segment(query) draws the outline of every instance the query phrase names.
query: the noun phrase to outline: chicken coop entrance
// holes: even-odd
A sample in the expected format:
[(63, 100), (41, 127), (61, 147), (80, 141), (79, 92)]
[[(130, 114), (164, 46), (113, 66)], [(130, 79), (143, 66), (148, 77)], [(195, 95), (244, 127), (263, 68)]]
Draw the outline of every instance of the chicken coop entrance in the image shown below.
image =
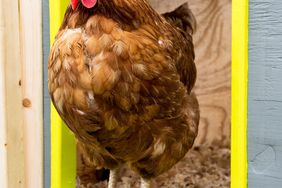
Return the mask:
[[(201, 114), (200, 132), (194, 147), (190, 151), (170, 172), (163, 175), (156, 182), (161, 187), (227, 187), (236, 188), (256, 187), (282, 187), (282, 142), (281, 138), (282, 128), (282, 115), (281, 85), (282, 67), (281, 59), (282, 7), (281, 0), (201, 0), (187, 0), (198, 22), (198, 27), (193, 36), (195, 46), (198, 77), (194, 90), (200, 102)], [(16, 187), (41, 188), (65, 188), (76, 187), (76, 163), (83, 162), (77, 152), (75, 139), (59, 117), (51, 103), (48, 91), (48, 59), (52, 43), (62, 21), (64, 12), (69, 3), (82, 3), (82, 0), (27, 0), (0, 0), (0, 148), (0, 178), (1, 188)], [(149, 0), (157, 11), (164, 14), (166, 20), (180, 28), (189, 29), (183, 19), (171, 19), (171, 12), (186, 0)], [(184, 44), (188, 33), (174, 29), (171, 25), (167, 25), (171, 30), (173, 40), (166, 40), (168, 45), (164, 45), (164, 41), (157, 38), (146, 44), (152, 44), (157, 51), (162, 46), (164, 50), (173, 44)], [(181, 77), (183, 65), (179, 65), (185, 53), (180, 53), (186, 45), (172, 45), (178, 48), (170, 48), (177, 55), (177, 74), (171, 74)], [(154, 148), (152, 142), (159, 143), (157, 138), (144, 148), (157, 152), (157, 157), (165, 150), (170, 154), (168, 158), (173, 158), (175, 153), (162, 146)], [(168, 123), (171, 118), (170, 114), (157, 119), (164, 119), (169, 127), (178, 127), (181, 123)], [(64, 73), (69, 74), (69, 62), (57, 61), (59, 69), (64, 66)], [(182, 152), (176, 133), (170, 145)], [(164, 29), (164, 19), (158, 18), (159, 21), (150, 24), (158, 27), (158, 31)], [(142, 0), (97, 0), (103, 2), (145, 2)], [(83, 0), (84, 7), (91, 6), (98, 1)], [(191, 116), (197, 107), (189, 111), (183, 110), (177, 111)], [(92, 70), (85, 61), (81, 61), (86, 72)], [(139, 22), (133, 22), (130, 29), (140, 28)], [(180, 88), (187, 83), (183, 80), (176, 79)], [(118, 183), (128, 182), (131, 173)], [(165, 100), (172, 104), (179, 96), (173, 95), (173, 100)], [(118, 44), (115, 50), (125, 57)], [(112, 153), (113, 148), (105, 146), (103, 149)], [(175, 73), (174, 66), (163, 65)], [(83, 111), (68, 108), (83, 116)], [(161, 108), (165, 110), (176, 112), (175, 108)], [(177, 90), (172, 83), (173, 89), (183, 94), (186, 90)], [(231, 148), (231, 181), (230, 178), (230, 144)], [(180, 138), (186, 138), (181, 131), (170, 131), (182, 134)], [(151, 130), (147, 128), (144, 136), (150, 134)], [(67, 35), (64, 39), (63, 44), (71, 38)], [(71, 30), (70, 35), (77, 34), (77, 30)], [(159, 53), (146, 53), (145, 55), (154, 56)], [(157, 16), (150, 8), (146, 6), (152, 15)], [(85, 92), (89, 99), (94, 100), (92, 96)], [(158, 71), (157, 79), (163, 78)], [(81, 169), (89, 173), (92, 169)], [(163, 85), (171, 82), (162, 80)], [(67, 83), (60, 80), (61, 86)], [(76, 53), (68, 48), (67, 52)], [(60, 82), (56, 78), (52, 82)], [(103, 181), (102, 187), (108, 183)], [(103, 33), (109, 27), (104, 27)], [(62, 53), (55, 53), (54, 57)], [(156, 60), (161, 61), (157, 55)], [(142, 183), (149, 184), (146, 180)], [(188, 8), (184, 10), (191, 12)]]
[[(219, 142), (231, 143), (231, 188), (245, 188), (247, 184), (247, 149), (246, 145), (247, 103), (247, 84), (248, 46), (247, 42), (248, 32), (248, 0), (234, 0), (231, 5), (231, 1), (227, 0), (216, 0), (202, 1), (190, 0), (189, 3), (198, 17), (198, 28), (195, 35), (196, 61), (207, 63), (205, 64), (198, 63), (198, 77), (196, 89), (200, 96), (199, 102), (203, 105), (202, 111), (203, 115), (202, 123), (203, 125), (203, 130), (210, 129), (209, 132), (200, 132), (196, 145)], [(78, 156), (74, 137), (61, 120), (54, 107), (51, 107), (51, 179), (49, 175), (49, 157), (47, 152), (45, 156), (45, 186), (50, 188), (50, 182), (52, 188), (64, 188), (75, 187), (76, 183), (76, 167)], [(44, 33), (45, 43), (45, 59), (47, 59), (48, 49), (47, 44), (52, 44), (62, 21), (66, 8), (69, 4), (70, 0), (43, 0), (43, 8), (44, 26), (47, 31), (50, 25), (50, 37), (46, 37), (49, 33)], [(231, 35), (231, 8), (232, 6), (232, 47), (230, 43)], [(208, 44), (202, 41), (200, 36), (205, 36)], [(231, 57), (231, 46), (232, 48), (232, 67), (230, 63)], [(156, 0), (154, 6), (161, 2)], [(201, 9), (196, 6), (202, 3)], [(46, 132), (46, 138), (48, 138), (48, 129)], [(216, 125), (208, 128), (209, 124)], [(208, 17), (215, 18), (208, 21)], [(48, 143), (45, 148), (48, 152)], [(175, 2), (175, 7), (180, 0)], [(46, 106), (51, 105), (46, 101)], [(214, 133), (220, 131), (220, 135)], [(47, 112), (44, 117), (49, 116)], [(45, 61), (44, 65), (49, 64)], [(230, 129), (231, 131), (231, 141), (230, 138)], [(219, 29), (218, 25), (222, 25)], [(220, 54), (216, 53), (220, 50)], [(208, 50), (207, 45), (210, 47)]]

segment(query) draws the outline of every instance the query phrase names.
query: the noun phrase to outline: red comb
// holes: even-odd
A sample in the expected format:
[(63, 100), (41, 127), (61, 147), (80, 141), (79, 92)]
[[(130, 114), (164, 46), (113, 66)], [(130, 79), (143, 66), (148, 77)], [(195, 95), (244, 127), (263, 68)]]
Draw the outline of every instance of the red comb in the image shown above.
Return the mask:
[(98, 0), (81, 0), (82, 4), (87, 8), (92, 8), (96, 5), (97, 1)]
[(78, 4), (78, 0), (71, 0), (71, 5), (73, 10), (75, 10)]

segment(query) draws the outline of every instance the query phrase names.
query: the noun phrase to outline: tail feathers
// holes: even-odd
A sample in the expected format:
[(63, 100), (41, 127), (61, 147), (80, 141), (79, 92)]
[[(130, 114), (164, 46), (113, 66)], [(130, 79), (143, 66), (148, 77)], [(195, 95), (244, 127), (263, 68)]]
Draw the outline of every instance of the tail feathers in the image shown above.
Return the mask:
[(188, 3), (184, 3), (176, 9), (174, 11), (163, 14), (164, 17), (172, 24), (184, 31), (187, 32), (191, 35), (196, 31), (196, 20), (192, 12), (189, 8)]

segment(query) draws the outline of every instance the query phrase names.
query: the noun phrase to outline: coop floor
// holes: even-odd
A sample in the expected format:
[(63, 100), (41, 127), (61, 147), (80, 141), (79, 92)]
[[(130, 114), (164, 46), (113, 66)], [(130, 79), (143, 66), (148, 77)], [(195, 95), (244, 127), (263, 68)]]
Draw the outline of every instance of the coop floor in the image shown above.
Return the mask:
[[(230, 152), (229, 148), (225, 147), (201, 147), (199, 148), (195, 148), (189, 152), (185, 158), (176, 165), (173, 169), (157, 178), (154, 182), (154, 187), (159, 188), (228, 188), (230, 183)], [(120, 174), (120, 178), (118, 184), (118, 188), (139, 188), (140, 181), (138, 176), (134, 173), (126, 168), (123, 168)], [(88, 184), (88, 186), (80, 185), (79, 180), (78, 182), (77, 188), (107, 188), (107, 183), (106, 181), (95, 184)]]

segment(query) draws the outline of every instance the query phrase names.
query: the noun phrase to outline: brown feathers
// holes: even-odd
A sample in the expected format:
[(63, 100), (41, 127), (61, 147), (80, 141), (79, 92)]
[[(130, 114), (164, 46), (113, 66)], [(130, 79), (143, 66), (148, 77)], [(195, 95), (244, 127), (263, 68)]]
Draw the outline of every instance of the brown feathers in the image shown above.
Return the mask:
[(69, 7), (66, 13), (65, 18), (51, 50), (49, 61), (49, 91), (54, 105), (63, 119), (76, 136), (90, 162), (99, 167), (113, 168), (123, 163), (128, 163), (142, 176), (148, 178), (156, 176), (166, 171), (181, 159), (192, 145), (197, 134), (197, 129), (199, 118), (199, 109), (196, 97), (190, 94), (196, 79), (196, 68), (194, 62), (194, 55), (192, 38), (189, 33), (183, 35), (183, 31), (173, 26), (151, 8), (145, 0), (98, 0), (98, 6), (91, 9), (86, 9), (79, 3), (78, 8), (74, 11)]

